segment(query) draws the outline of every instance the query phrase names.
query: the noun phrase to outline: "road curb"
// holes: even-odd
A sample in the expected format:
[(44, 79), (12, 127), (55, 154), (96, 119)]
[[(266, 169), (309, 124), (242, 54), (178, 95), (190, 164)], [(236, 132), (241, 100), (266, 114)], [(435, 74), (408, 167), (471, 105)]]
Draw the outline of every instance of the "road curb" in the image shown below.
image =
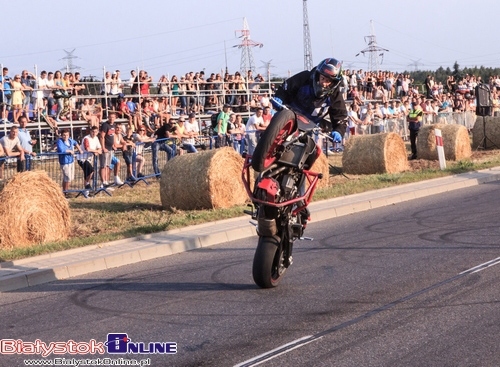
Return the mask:
[[(80, 248), (8, 262), (0, 263), (0, 292), (11, 291), (55, 281), (76, 277), (97, 271), (109, 269), (223, 243), (230, 241), (256, 236), (255, 227), (250, 224), (248, 215), (183, 228), (95, 245), (91, 245)], [(427, 196), (434, 195), (459, 189), (500, 180), (500, 167), (408, 184), (310, 203), (312, 221), (321, 221), (408, 201)]]

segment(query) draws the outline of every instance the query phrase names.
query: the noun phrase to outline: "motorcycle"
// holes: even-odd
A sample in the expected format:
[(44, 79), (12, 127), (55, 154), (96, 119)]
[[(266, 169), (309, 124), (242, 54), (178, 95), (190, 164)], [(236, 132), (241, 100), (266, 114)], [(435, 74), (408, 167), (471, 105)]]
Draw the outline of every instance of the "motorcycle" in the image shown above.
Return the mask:
[[(292, 256), (293, 244), (298, 239), (312, 239), (303, 236), (310, 215), (307, 207), (313, 196), (318, 181), (323, 175), (309, 170), (321, 152), (321, 148), (315, 144), (314, 135), (319, 133), (320, 129), (304, 115), (290, 107), (282, 105), (283, 109), (274, 115), (269, 125), (262, 134), (252, 156), (247, 155), (243, 166), (242, 179), (248, 195), (252, 202), (250, 210), (244, 210), (256, 223), (256, 227), (259, 238), (257, 248), (254, 256), (252, 272), (254, 281), (260, 288), (269, 288), (276, 287), (293, 261)], [(253, 181), (252, 169), (259, 174)]]

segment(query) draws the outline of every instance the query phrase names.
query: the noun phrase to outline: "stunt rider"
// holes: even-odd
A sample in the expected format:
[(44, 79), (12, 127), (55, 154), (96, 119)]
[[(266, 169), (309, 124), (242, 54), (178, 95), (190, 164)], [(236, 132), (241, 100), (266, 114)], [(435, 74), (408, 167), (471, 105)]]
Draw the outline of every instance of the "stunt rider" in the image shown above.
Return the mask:
[[(347, 109), (340, 88), (343, 78), (343, 74), (342, 63), (336, 59), (332, 58), (327, 58), (319, 63), (318, 66), (309, 71), (303, 71), (287, 79), (277, 90), (274, 98), (278, 103), (272, 102), (275, 108), (279, 109), (279, 103), (292, 106), (297, 109), (322, 128), (324, 132), (331, 133), (333, 141), (341, 142), (346, 130)], [(328, 114), (330, 121), (324, 120)]]
[[(336, 59), (332, 58), (327, 58), (320, 62), (318, 66), (309, 71), (303, 71), (289, 78), (278, 88), (272, 101), (274, 107), (279, 110), (282, 103), (298, 110), (312, 121), (321, 127), (324, 132), (331, 133), (332, 142), (342, 142), (346, 130), (348, 113), (340, 88), (343, 78), (342, 63)], [(307, 168), (310, 168), (321, 152), (321, 148), (317, 146), (317, 156), (312, 156), (306, 162)], [(304, 224), (310, 219), (310, 213), (306, 206), (301, 212), (302, 220)], [(305, 191), (305, 183), (301, 190)], [(304, 203), (298, 203), (299, 208)], [(329, 116), (329, 121), (324, 118)]]

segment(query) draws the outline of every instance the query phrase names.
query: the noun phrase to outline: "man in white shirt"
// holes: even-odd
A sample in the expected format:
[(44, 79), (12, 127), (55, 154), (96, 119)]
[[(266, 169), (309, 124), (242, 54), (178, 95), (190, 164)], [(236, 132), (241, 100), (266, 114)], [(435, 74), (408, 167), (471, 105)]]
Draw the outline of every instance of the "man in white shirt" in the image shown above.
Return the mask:
[(195, 140), (194, 136), (198, 136), (199, 134), (199, 129), (198, 124), (196, 120), (196, 114), (193, 112), (189, 114), (189, 118), (188, 120), (184, 122), (185, 130), (184, 132), (187, 134), (192, 135), (190, 138), (186, 138), (184, 139), (184, 143), (195, 145)]
[[(17, 171), (21, 172), (24, 165), (25, 157), (24, 149), (22, 147), (20, 140), (18, 136), (18, 126), (12, 126), (10, 130), (8, 135), (3, 136), (0, 140), (0, 142), (7, 157), (17, 157)], [(1, 164), (3, 165), (4, 160)]]
[(257, 132), (265, 130), (265, 126), (263, 116), (263, 110), (260, 106), (256, 109), (256, 113), (249, 118), (246, 124), (246, 130), (247, 132), (246, 137), (246, 141), (248, 149), (248, 155), (252, 155), (254, 151), (258, 141)]
[(85, 179), (85, 189), (87, 190), (91, 189), (91, 181), (93, 177), (94, 169), (93, 162), (94, 164), (94, 156), (102, 153), (102, 149), (101, 144), (98, 135), (100, 129), (96, 126), (91, 127), (89, 135), (88, 135), (83, 138), (81, 146), (83, 153), (77, 155), (78, 164), (82, 169), (84, 173)]
[(53, 111), (53, 106), (54, 106), (56, 102), (54, 98), (52, 96), (52, 90), (55, 89), (54, 73), (50, 71), (47, 75), (47, 78), (45, 83), (46, 87), (43, 92), (45, 98), (47, 98), (48, 104), (48, 115), (55, 118), (57, 116), (56, 115)]
[(50, 91), (47, 91), (47, 72), (43, 70), (37, 80), (37, 85), (36, 90), (37, 88), (36, 97), (36, 108), (37, 110), (43, 108), (44, 108), (43, 98), (49, 98), (50, 96)]

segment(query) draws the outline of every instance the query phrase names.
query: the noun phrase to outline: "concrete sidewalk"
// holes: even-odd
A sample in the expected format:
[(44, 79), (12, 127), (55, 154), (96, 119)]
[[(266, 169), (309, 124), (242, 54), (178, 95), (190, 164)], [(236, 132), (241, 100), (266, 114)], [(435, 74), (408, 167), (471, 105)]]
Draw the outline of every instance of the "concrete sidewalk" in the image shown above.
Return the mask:
[[(174, 230), (75, 249), (9, 262), (0, 263), (0, 292), (15, 290), (57, 280), (66, 279), (101, 270), (112, 268), (230, 241), (255, 236), (255, 227), (249, 223), (250, 216), (241, 217), (203, 224)], [(500, 167), (398, 186), (312, 203), (310, 207), (312, 221), (320, 221), (414, 199), (489, 182), (500, 180)]]

